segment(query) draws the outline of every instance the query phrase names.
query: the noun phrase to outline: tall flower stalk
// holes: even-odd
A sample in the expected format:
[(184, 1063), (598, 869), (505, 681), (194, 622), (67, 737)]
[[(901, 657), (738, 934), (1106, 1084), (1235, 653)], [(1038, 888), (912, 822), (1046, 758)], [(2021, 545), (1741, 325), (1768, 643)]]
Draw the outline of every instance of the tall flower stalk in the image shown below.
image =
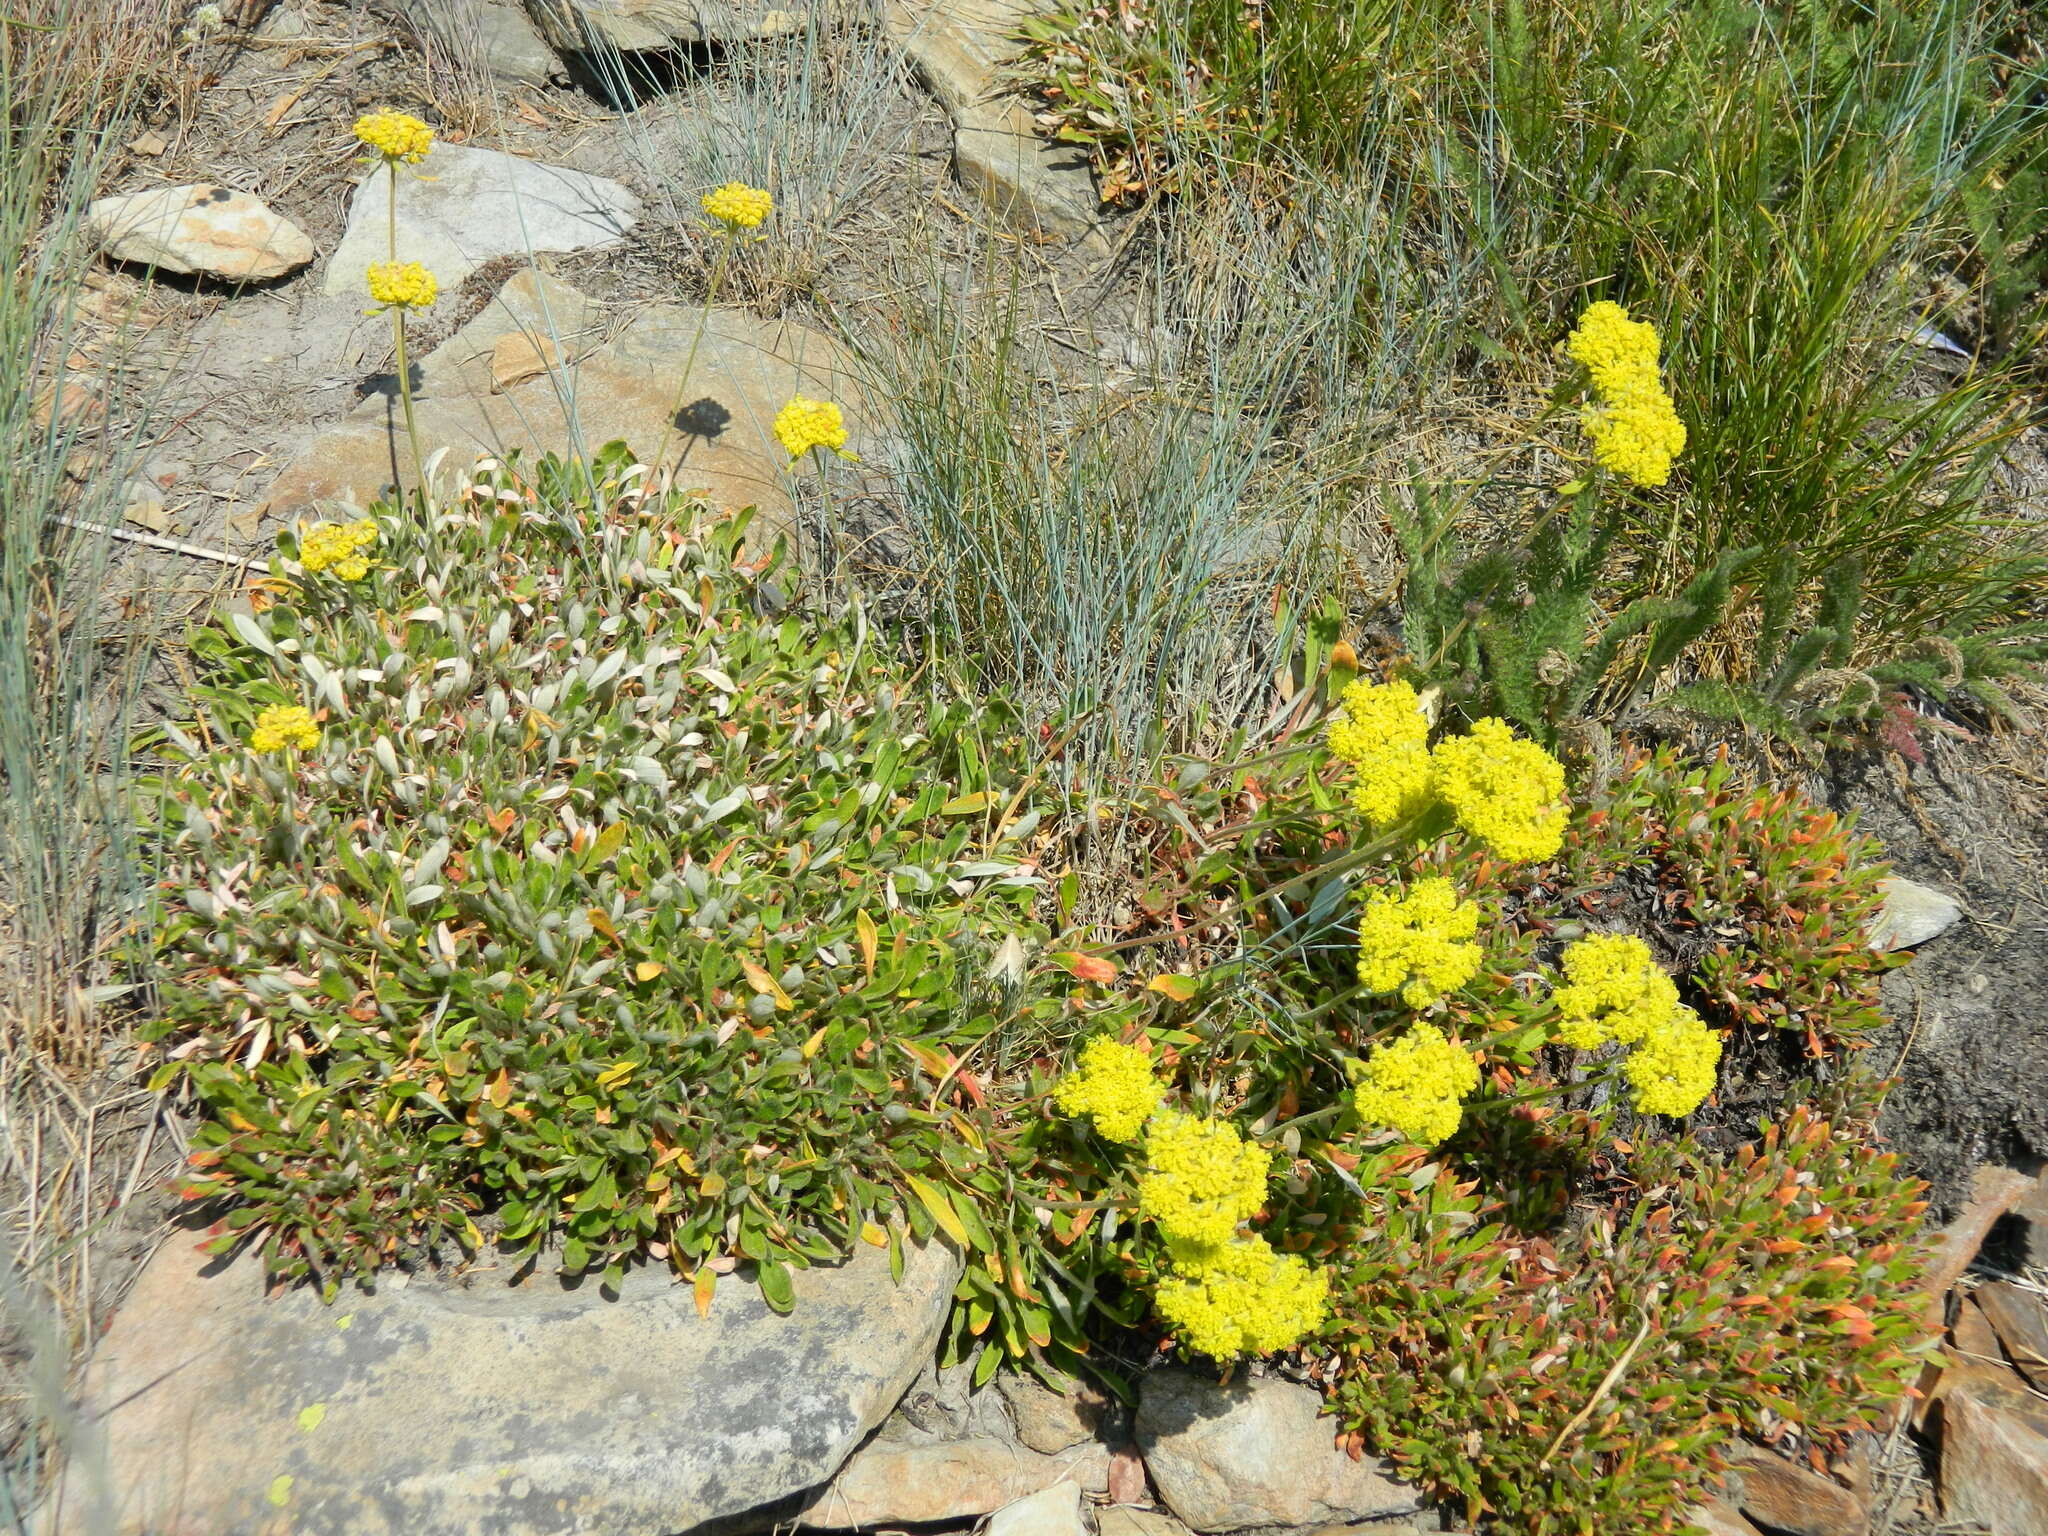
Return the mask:
[(793, 473), (797, 464), (809, 455), (817, 474), (826, 524), (832, 526), (832, 505), (824, 455), (827, 451), (850, 462), (858, 462), (857, 456), (844, 447), (849, 435), (839, 405), (796, 395), (776, 416), (773, 425), (774, 434), (790, 456), (790, 468)]
[(765, 239), (757, 230), (773, 210), (773, 198), (767, 191), (733, 180), (699, 199), (719, 245), (699, 322), (679, 378), (676, 398), (665, 431), (661, 450), (655, 457), (655, 468), (659, 468), (665, 457), (682, 413), (695, 363), (719, 292), (729, 268), (735, 246), (743, 239)]
[(432, 149), (433, 130), (421, 120), (399, 112), (385, 111), (364, 115), (353, 124), (355, 137), (374, 152), (387, 171), (387, 262), (371, 264), (365, 272), (374, 312), (387, 311), (392, 317), (395, 359), (402, 410), (422, 493), (427, 494), (425, 457), (416, 417), (407, 346), (406, 318), (409, 311), (429, 308), (437, 297), (437, 284), (431, 272), (420, 263), (401, 263), (398, 259), (396, 189), (401, 167), (418, 165)]

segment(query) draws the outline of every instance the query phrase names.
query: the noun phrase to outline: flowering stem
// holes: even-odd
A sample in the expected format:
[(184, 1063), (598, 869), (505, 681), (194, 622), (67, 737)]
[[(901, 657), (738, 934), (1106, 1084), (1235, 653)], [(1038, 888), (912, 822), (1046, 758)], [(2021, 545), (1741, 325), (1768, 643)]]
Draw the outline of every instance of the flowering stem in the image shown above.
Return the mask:
[(420, 493), (424, 499), (428, 493), (421, 440), (416, 420), (406, 341), (406, 310), (402, 304), (391, 307), (394, 328), (395, 362), (403, 414), (414, 457)]
[(729, 227), (725, 232), (710, 280), (703, 309), (679, 379), (676, 398), (672, 408), (660, 451), (656, 456), (652, 467), (658, 471), (664, 459), (676, 425), (686, 403), (685, 398), (694, 366), (718, 293), (727, 270), (736, 236)]

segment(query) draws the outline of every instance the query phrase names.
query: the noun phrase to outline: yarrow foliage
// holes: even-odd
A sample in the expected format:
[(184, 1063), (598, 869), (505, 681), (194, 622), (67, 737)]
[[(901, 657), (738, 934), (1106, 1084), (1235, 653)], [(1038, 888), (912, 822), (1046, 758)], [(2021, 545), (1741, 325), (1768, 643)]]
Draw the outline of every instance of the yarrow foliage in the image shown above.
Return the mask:
[(1446, 879), (1433, 877), (1419, 880), (1403, 895), (1378, 888), (1367, 888), (1358, 927), (1358, 974), (1361, 984), (1377, 994), (1398, 993), (1411, 1008), (1426, 1008), (1471, 979), (1479, 969), (1482, 954), (1474, 940), (1480, 915), (1474, 903), (1460, 901), (1456, 888)]
[(424, 159), (432, 147), (434, 136), (432, 128), (416, 117), (396, 111), (379, 111), (357, 118), (353, 128), (355, 137), (390, 163), (415, 164)]
[(751, 231), (758, 228), (773, 210), (773, 197), (765, 190), (752, 187), (742, 182), (731, 181), (703, 196), (700, 201), (703, 211), (730, 232)]
[(1632, 320), (1623, 306), (1607, 300), (1590, 305), (1564, 344), (1568, 355), (1588, 369), (1595, 397), (1582, 409), (1581, 420), (1600, 465), (1645, 488), (1667, 483), (1672, 462), (1685, 446), (1686, 430), (1662, 385), (1658, 369), (1659, 337), (1649, 322)]
[(375, 519), (365, 518), (346, 523), (319, 522), (306, 529), (299, 540), (299, 562), (308, 573), (331, 571), (342, 580), (351, 582), (363, 580), (371, 566), (363, 552), (376, 544), (380, 535)]
[(1102, 1137), (1119, 1144), (1135, 1141), (1161, 1102), (1164, 1088), (1152, 1069), (1151, 1058), (1144, 1051), (1106, 1036), (1096, 1036), (1082, 1047), (1075, 1070), (1063, 1077), (1055, 1088), (1055, 1102), (1061, 1113), (1073, 1118), (1089, 1117)]

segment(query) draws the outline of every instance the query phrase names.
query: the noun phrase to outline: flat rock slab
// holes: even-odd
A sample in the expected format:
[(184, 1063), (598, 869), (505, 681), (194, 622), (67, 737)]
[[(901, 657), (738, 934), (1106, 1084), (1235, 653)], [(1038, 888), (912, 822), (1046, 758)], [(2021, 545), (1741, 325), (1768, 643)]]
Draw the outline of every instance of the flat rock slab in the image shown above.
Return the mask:
[(1388, 1465), (1369, 1459), (1355, 1461), (1335, 1446), (1333, 1423), (1321, 1416), (1321, 1398), (1313, 1389), (1271, 1377), (1237, 1381), (1226, 1387), (1192, 1371), (1167, 1367), (1144, 1376), (1136, 1422), (1137, 1440), (1153, 1482), (1169, 1509), (1193, 1531), (1208, 1533), (1268, 1526), (1301, 1526), (1369, 1520), (1413, 1511), (1421, 1505), (1416, 1489), (1394, 1478)]
[(197, 275), (233, 281), (260, 281), (278, 278), (311, 262), (315, 251), (307, 234), (252, 195), (212, 184), (193, 184), (101, 198), (90, 204), (85, 223), (107, 257), (181, 275)]
[(608, 48), (622, 52), (660, 51), (680, 44), (741, 42), (784, 36), (804, 29), (812, 23), (809, 7), (780, 5), (771, 0), (528, 0), (529, 10), (552, 46), (566, 53), (594, 53)]
[[(397, 192), (397, 259), (427, 265), (445, 294), (484, 263), (498, 257), (574, 251), (613, 244), (623, 239), (637, 223), (642, 208), (637, 198), (619, 182), (490, 150), (438, 143), (424, 162), (400, 171)], [(390, 169), (380, 164), (354, 192), (345, 232), (327, 266), (322, 289), (329, 295), (367, 295), (364, 272), (371, 263), (390, 260)]]
[[(153, 1258), (94, 1357), (85, 1386), (85, 1419), (93, 1434), (46, 1530), (61, 1536), (665, 1536), (814, 1486), (884, 1417), (936, 1348), (960, 1265), (941, 1244), (910, 1251), (902, 1286), (892, 1283), (886, 1254), (866, 1247), (843, 1268), (798, 1272), (794, 1313), (776, 1316), (750, 1286), (728, 1280), (707, 1319), (696, 1314), (691, 1291), (658, 1268), (631, 1273), (617, 1301), (540, 1275), (515, 1288), (486, 1273), (465, 1290), (424, 1283), (345, 1292), (330, 1306), (304, 1286), (267, 1300), (253, 1259), (210, 1275), (186, 1235)], [(111, 1490), (112, 1519), (95, 1519), (92, 1485)]]
[(1945, 1407), (1938, 1486), (1943, 1514), (1951, 1522), (1972, 1522), (1991, 1536), (2037, 1536), (2048, 1531), (2048, 1437), (2036, 1433), (2016, 1417), (1978, 1402), (1971, 1392), (1959, 1392)]
[[(772, 436), (773, 417), (795, 393), (845, 403), (857, 452), (863, 441), (851, 365), (828, 338), (791, 322), (762, 322), (740, 311), (714, 311), (686, 389), (679, 373), (697, 330), (700, 311), (670, 306), (642, 308), (616, 336), (600, 345), (597, 308), (573, 288), (529, 270), (512, 277), (485, 311), (418, 363), (416, 410), (425, 456), (449, 449), (448, 470), (466, 469), (482, 454), (594, 451), (621, 438), (646, 462), (660, 455), (684, 487), (698, 489), (719, 506), (760, 508), (764, 530), (787, 526), (791, 508), (788, 456)], [(325, 432), (270, 485), (259, 514), (268, 517), (325, 517), (367, 506), (391, 486), (417, 484), (414, 458), (393, 381)], [(518, 378), (495, 365), (508, 338), (523, 338), (532, 355), (556, 362)]]
[(1111, 247), (1099, 221), (1100, 204), (1083, 150), (1044, 139), (1027, 104), (999, 79), (1002, 66), (1022, 49), (1015, 35), (1025, 20), (1049, 10), (1042, 0), (888, 0), (883, 13), (886, 32), (953, 119), (956, 172), (962, 186), (1008, 224), (1045, 235), (1080, 239), (1096, 254), (1106, 255)]

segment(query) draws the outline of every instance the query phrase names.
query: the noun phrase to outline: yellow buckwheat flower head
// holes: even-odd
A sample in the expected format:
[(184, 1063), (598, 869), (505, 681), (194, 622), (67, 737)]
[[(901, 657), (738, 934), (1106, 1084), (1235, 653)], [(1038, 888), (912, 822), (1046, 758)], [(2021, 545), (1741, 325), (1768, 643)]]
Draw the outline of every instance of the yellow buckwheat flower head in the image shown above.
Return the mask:
[(278, 752), (293, 747), (309, 751), (318, 744), (320, 734), (308, 708), (296, 705), (276, 705), (261, 710), (249, 740), (251, 749), (260, 753)]
[(843, 447), (849, 438), (841, 411), (837, 404), (795, 396), (778, 414), (773, 423), (775, 435), (790, 455), (792, 464), (815, 449), (828, 449), (844, 458), (855, 458)]
[(1397, 1040), (1374, 1047), (1352, 1092), (1353, 1106), (1365, 1123), (1390, 1127), (1409, 1141), (1430, 1147), (1450, 1137), (1462, 1121), (1462, 1100), (1479, 1086), (1479, 1069), (1471, 1055), (1430, 1025), (1416, 1024)]
[(438, 290), (436, 279), (424, 265), (416, 262), (384, 262), (370, 264), (366, 270), (366, 279), (370, 297), (378, 307), (395, 307), (411, 310), (425, 310), (436, 301)]
[(1139, 1209), (1155, 1221), (1168, 1242), (1214, 1246), (1229, 1241), (1240, 1223), (1257, 1212), (1264, 1203), (1271, 1159), (1263, 1147), (1244, 1141), (1233, 1124), (1168, 1111), (1154, 1119), (1145, 1137), (1146, 1166), (1138, 1181)]
[(1653, 487), (1667, 483), (1672, 462), (1686, 443), (1686, 430), (1661, 382), (1658, 369), (1659, 339), (1649, 322), (1631, 320), (1623, 306), (1604, 300), (1589, 307), (1565, 343), (1567, 354), (1587, 368), (1596, 397), (1581, 410), (1582, 426), (1592, 443), (1596, 462), (1640, 486)]
[(1648, 1034), (1623, 1061), (1622, 1072), (1632, 1086), (1634, 1106), (1640, 1113), (1682, 1117), (1695, 1111), (1715, 1086), (1721, 1050), (1720, 1037), (1691, 1010), (1681, 1006), (1662, 1026)]
[(1462, 828), (1483, 841), (1501, 858), (1519, 861), (1542, 861), (1557, 854), (1568, 818), (1563, 766), (1537, 743), (1518, 737), (1504, 721), (1490, 717), (1477, 721), (1468, 735), (1441, 740), (1433, 750), (1434, 790)]
[(1481, 950), (1473, 940), (1480, 916), (1476, 904), (1460, 901), (1453, 883), (1441, 877), (1419, 878), (1403, 895), (1377, 888), (1367, 890), (1358, 925), (1359, 955), (1357, 969), (1361, 984), (1379, 994), (1398, 992), (1410, 1007), (1425, 1008), (1472, 978), (1480, 967)]
[(434, 139), (433, 130), (421, 120), (397, 111), (379, 111), (357, 118), (353, 130), (356, 138), (390, 162), (416, 164), (428, 154)]
[(732, 181), (703, 196), (700, 201), (705, 213), (731, 231), (758, 229), (772, 210), (773, 200), (768, 192), (737, 181)]
[(380, 529), (374, 520), (366, 518), (345, 524), (320, 522), (307, 529), (300, 539), (300, 564), (312, 574), (331, 569), (341, 580), (352, 582), (362, 580), (371, 566), (362, 552), (377, 543)]
[(1570, 945), (1561, 959), (1568, 981), (1554, 990), (1553, 997), (1562, 1017), (1556, 1033), (1561, 1042), (1575, 1049), (1592, 1050), (1610, 1041), (1636, 1044), (1681, 1006), (1675, 984), (1656, 962), (1644, 940), (1625, 934), (1593, 934)]
[(1181, 1343), (1188, 1349), (1224, 1361), (1246, 1354), (1267, 1354), (1294, 1346), (1320, 1326), (1327, 1312), (1329, 1275), (1293, 1255), (1277, 1255), (1263, 1238), (1248, 1235), (1216, 1246), (1171, 1246), (1172, 1273), (1158, 1284), (1154, 1299), (1160, 1315), (1173, 1325)]
[(1134, 1142), (1159, 1105), (1163, 1090), (1146, 1052), (1105, 1035), (1090, 1039), (1079, 1052), (1076, 1069), (1065, 1075), (1056, 1086), (1054, 1096), (1059, 1111), (1071, 1118), (1088, 1115), (1101, 1135), (1114, 1142)]
[(1620, 1068), (1631, 1087), (1636, 1108), (1643, 1113), (1682, 1116), (1692, 1113), (1714, 1088), (1721, 1049), (1719, 1036), (1680, 1000), (1675, 983), (1656, 963), (1644, 941), (1631, 935), (1595, 934), (1572, 944), (1562, 958), (1567, 981), (1552, 994), (1562, 1017), (1555, 1034), (1562, 1043), (1577, 1049), (1592, 1049), (1612, 1041), (1631, 1047)]
[(1360, 680), (1348, 686), (1342, 698), (1342, 714), (1329, 725), (1329, 743), (1334, 754), (1355, 766), (1358, 777), (1350, 796), (1353, 805), (1374, 829), (1385, 828), (1421, 811), (1430, 801), (1431, 765), (1427, 747), (1429, 725), (1414, 688), (1403, 680), (1378, 685)]

